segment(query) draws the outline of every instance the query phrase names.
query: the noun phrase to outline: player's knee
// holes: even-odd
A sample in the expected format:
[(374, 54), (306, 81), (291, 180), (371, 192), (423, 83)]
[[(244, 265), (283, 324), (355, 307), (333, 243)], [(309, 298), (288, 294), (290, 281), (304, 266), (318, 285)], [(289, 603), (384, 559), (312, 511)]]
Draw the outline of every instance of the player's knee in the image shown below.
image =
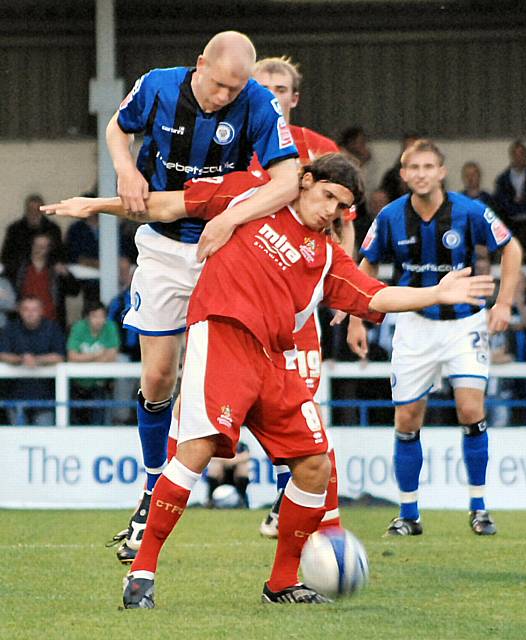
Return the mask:
[(161, 368), (157, 368), (153, 369), (148, 369), (143, 372), (141, 379), (141, 386), (144, 397), (151, 402), (166, 398), (172, 394), (175, 383), (175, 376), (172, 371), (168, 369), (164, 370)]
[(320, 454), (322, 455), (310, 456), (302, 459), (292, 466), (292, 472), (294, 483), (301, 489), (308, 492), (317, 493), (325, 491), (329, 480), (331, 469), (331, 464), (327, 454)]
[(478, 402), (471, 403), (466, 403), (462, 405), (457, 407), (457, 414), (459, 422), (463, 425), (475, 423), (483, 419), (484, 413), (483, 406), (482, 408)]

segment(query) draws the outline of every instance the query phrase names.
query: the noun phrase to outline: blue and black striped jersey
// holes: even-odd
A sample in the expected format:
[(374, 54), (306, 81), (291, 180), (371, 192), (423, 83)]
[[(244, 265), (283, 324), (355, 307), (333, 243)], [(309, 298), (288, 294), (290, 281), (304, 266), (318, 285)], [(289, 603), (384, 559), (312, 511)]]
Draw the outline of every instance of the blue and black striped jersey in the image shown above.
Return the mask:
[[(412, 207), (410, 195), (404, 195), (383, 208), (373, 222), (360, 249), (360, 253), (372, 264), (383, 262), (394, 262), (395, 278), (398, 285), (420, 287), (433, 286), (450, 271), (475, 265), (475, 245), (483, 245), (492, 253), (506, 245), (511, 238), (510, 232), (490, 208), (480, 202), (453, 192), (446, 192), (443, 203), (430, 221), (424, 221)], [(469, 316), (480, 309), (466, 304), (453, 305), (434, 305), (419, 312), (429, 319), (448, 320)]]
[[(144, 139), (136, 164), (153, 191), (180, 190), (188, 179), (199, 177), (210, 177), (247, 169), (255, 150), (263, 167), (268, 168), (274, 163), (298, 154), (278, 103), (271, 92), (251, 79), (234, 101), (217, 112), (206, 113), (201, 110), (191, 89), (191, 80), (194, 69), (177, 67), (152, 70), (140, 78), (120, 106), (118, 124), (125, 133), (144, 133)], [(186, 218), (173, 223), (153, 223), (152, 227), (163, 235), (185, 242), (194, 243), (199, 239), (205, 222)]]

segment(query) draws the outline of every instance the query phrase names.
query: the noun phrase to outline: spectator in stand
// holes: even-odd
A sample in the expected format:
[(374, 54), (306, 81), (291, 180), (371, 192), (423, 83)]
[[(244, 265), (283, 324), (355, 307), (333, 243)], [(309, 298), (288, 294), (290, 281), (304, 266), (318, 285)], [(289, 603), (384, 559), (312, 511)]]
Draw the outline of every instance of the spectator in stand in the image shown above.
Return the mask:
[(16, 272), (15, 281), (15, 288), (19, 297), (31, 295), (41, 299), (44, 317), (57, 322), (65, 332), (66, 326), (66, 313), (65, 296), (77, 296), (80, 291), (79, 283), (63, 262), (56, 262), (51, 253), (52, 247), (51, 237), (46, 233), (38, 233), (32, 237), (30, 255), (22, 263)]
[[(110, 302), (108, 308), (108, 318), (117, 324), (120, 338), (120, 350), (117, 359), (122, 362), (138, 362), (141, 358), (139, 334), (126, 328), (122, 324), (122, 318), (131, 305), (130, 288), (133, 275), (136, 267), (127, 257), (122, 256), (119, 260), (119, 278), (120, 292)], [(136, 394), (138, 390), (138, 383), (134, 379), (120, 377), (115, 380), (114, 393), (114, 399), (124, 403), (130, 401), (133, 397), (135, 409)], [(136, 410), (130, 411), (129, 407), (124, 406), (115, 409), (113, 421), (117, 424), (135, 424), (136, 418)]]
[(122, 325), (122, 320), (123, 316), (131, 306), (130, 288), (132, 279), (136, 265), (131, 263), (127, 257), (121, 256), (119, 259), (119, 283), (120, 291), (110, 302), (108, 306), (108, 318), (118, 324), (120, 340), (120, 353), (127, 356), (127, 361), (135, 362), (140, 361), (140, 348), (138, 334), (134, 331), (128, 329)]
[(422, 136), (412, 132), (403, 134), (401, 145), (401, 151), (396, 163), (391, 168), (386, 171), (381, 180), (379, 188), (387, 194), (388, 202), (390, 202), (407, 193), (407, 186), (402, 179), (400, 175), (401, 164), (400, 159), (403, 152)]
[[(95, 363), (116, 362), (120, 344), (117, 325), (107, 318), (106, 308), (100, 301), (88, 300), (84, 309), (83, 318), (75, 323), (72, 328), (67, 343), (67, 353), (68, 361), (73, 362)], [(111, 382), (107, 379), (85, 378), (72, 380), (72, 399), (82, 401), (109, 400), (111, 391)], [(102, 425), (108, 422), (106, 408), (94, 407), (79, 407), (72, 412), (72, 424)]]
[[(64, 343), (64, 335), (56, 323), (43, 317), (43, 303), (35, 296), (25, 296), (19, 301), (17, 318), (8, 322), (4, 331), (0, 333), (0, 362), (34, 369), (41, 366), (54, 364), (64, 361), (65, 350)], [(38, 378), (22, 378), (11, 381), (10, 397), (16, 400), (39, 402), (54, 400), (53, 380)], [(54, 421), (54, 409), (47, 407), (29, 406), (8, 409), (9, 422), (14, 425), (24, 424), (42, 426), (52, 425)]]
[(498, 207), (505, 216), (505, 221), (510, 227), (514, 235), (526, 247), (526, 147), (522, 140), (516, 140), (509, 146), (510, 166), (497, 177), (494, 197)]
[[(68, 228), (65, 241), (68, 258), (69, 262), (97, 269), (99, 268), (99, 223), (97, 214), (88, 218), (76, 221)], [(82, 287), (85, 300), (97, 301), (99, 298), (99, 280), (95, 278), (87, 278), (82, 280)], [(87, 197), (92, 197), (90, 193)]]
[(361, 168), (368, 162), (371, 160), (372, 155), (368, 145), (368, 139), (364, 129), (359, 126), (346, 128), (341, 134), (339, 140), (339, 145), (342, 152), (350, 157)]
[(487, 192), (481, 189), (481, 180), (482, 174), (480, 165), (474, 161), (468, 161), (463, 164), (461, 171), (461, 177), (464, 189), (461, 193), (472, 199), (476, 199), (486, 204), (500, 215), (500, 212), (493, 196)]
[(4, 269), (4, 274), (13, 282), (19, 267), (22, 262), (29, 257), (32, 240), (35, 234), (46, 233), (51, 237), (51, 254), (56, 261), (65, 259), (64, 248), (62, 242), (62, 236), (60, 227), (41, 212), (39, 207), (45, 203), (39, 194), (30, 194), (25, 200), (23, 216), (8, 226), (1, 251), (1, 259)]
[(249, 506), (247, 491), (249, 480), (250, 453), (247, 445), (240, 441), (237, 446), (235, 457), (229, 459), (221, 458), (212, 458), (207, 468), (208, 496), (208, 506), (213, 507), (214, 505), (212, 495), (215, 489), (222, 484), (229, 484), (235, 487), (239, 496), (240, 502), (240, 506), (248, 508)]
[(0, 276), (0, 331), (6, 326), (8, 319), (8, 314), (16, 309), (16, 295), (11, 283), (7, 277)]
[(119, 222), (119, 253), (121, 257), (127, 258), (131, 264), (137, 264), (138, 251), (135, 242), (135, 234), (138, 228), (138, 223), (128, 219), (124, 219)]

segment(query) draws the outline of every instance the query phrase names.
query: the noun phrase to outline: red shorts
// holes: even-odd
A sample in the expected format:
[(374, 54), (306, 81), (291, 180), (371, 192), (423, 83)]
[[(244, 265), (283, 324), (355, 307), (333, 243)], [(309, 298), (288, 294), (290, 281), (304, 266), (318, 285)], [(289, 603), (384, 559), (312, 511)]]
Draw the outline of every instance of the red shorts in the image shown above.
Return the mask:
[(319, 386), (321, 371), (321, 352), (319, 334), (317, 323), (316, 311), (307, 321), (301, 330), (294, 334), (294, 340), (298, 354), (297, 361), (298, 371), (300, 375), (304, 380), (313, 397), (314, 397)]
[(297, 371), (277, 368), (265, 353), (262, 346), (246, 328), (234, 320), (218, 318), (193, 324), (188, 331), (185, 361), (181, 385), (181, 402), (178, 438), (179, 443), (212, 435), (221, 434), (214, 456), (230, 458), (234, 456), (242, 424), (246, 425), (258, 440), (274, 463), (299, 457), (322, 454), (327, 451), (327, 439), (310, 393)]

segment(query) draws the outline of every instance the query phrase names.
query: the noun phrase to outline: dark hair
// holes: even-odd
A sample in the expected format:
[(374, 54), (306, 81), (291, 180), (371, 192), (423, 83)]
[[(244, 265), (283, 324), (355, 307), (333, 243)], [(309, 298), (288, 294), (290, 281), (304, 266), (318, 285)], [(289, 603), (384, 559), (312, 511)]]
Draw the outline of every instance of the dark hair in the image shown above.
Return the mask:
[(303, 173), (311, 173), (315, 181), (325, 181), (339, 184), (353, 192), (355, 204), (359, 203), (363, 200), (364, 194), (364, 189), (363, 180), (359, 168), (343, 154), (334, 152), (323, 155), (318, 158), (311, 163), (303, 167)]
[(340, 134), (338, 142), (339, 146), (347, 147), (349, 145), (354, 143), (360, 136), (365, 135), (365, 131), (363, 127), (359, 126), (352, 126), (354, 127), (349, 127), (343, 130)]
[(82, 312), (83, 317), (87, 317), (90, 313), (97, 310), (102, 309), (106, 312), (106, 307), (100, 300), (94, 299), (87, 299), (84, 304), (83, 309), (83, 314)]
[(17, 303), (19, 305), (26, 301), (38, 301), (43, 307), (43, 303), (41, 298), (40, 298), (34, 294), (24, 294), (18, 298)]

